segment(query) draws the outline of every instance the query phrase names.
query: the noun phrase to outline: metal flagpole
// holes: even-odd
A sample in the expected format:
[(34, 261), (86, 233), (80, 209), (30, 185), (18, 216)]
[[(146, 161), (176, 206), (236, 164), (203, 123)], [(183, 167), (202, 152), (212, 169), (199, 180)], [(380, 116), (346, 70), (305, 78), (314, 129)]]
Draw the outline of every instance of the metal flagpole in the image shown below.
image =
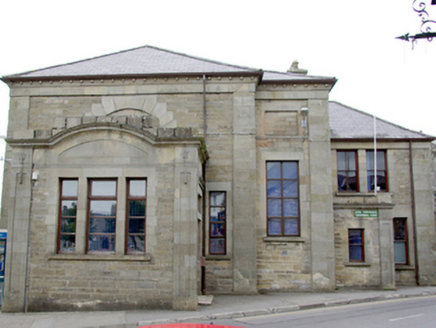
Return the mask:
[(377, 193), (377, 147), (376, 128), (376, 117), (377, 116), (373, 115), (374, 121), (374, 194), (376, 197)]

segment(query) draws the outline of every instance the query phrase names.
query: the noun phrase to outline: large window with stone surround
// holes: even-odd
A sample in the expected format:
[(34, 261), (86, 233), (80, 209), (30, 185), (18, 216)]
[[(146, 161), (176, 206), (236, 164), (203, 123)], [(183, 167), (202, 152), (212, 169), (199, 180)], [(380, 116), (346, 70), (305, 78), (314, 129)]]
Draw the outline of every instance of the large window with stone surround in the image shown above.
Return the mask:
[(292, 161), (268, 161), (266, 164), (267, 202), (267, 232), (268, 236), (300, 236), (300, 222), (299, 195), (298, 162)]
[(376, 171), (375, 168), (375, 164), (374, 151), (369, 149), (366, 153), (367, 171), (368, 187), (368, 191), (374, 191), (375, 179), (375, 172), (377, 172), (377, 191), (388, 191), (387, 176), (386, 154), (386, 150), (377, 150), (376, 165)]
[(338, 187), (338, 191), (351, 191), (355, 192), (359, 191), (358, 175), (357, 154), (357, 150), (337, 150), (337, 173)]
[(76, 234), (77, 212), (78, 190), (78, 179), (60, 179), (60, 192), (59, 211), (58, 234), (57, 248), (59, 253), (72, 252), (76, 251)]
[(408, 264), (408, 249), (407, 245), (408, 243), (407, 222), (407, 218), (394, 218), (393, 222), (394, 230), (394, 248), (395, 264)]
[(210, 192), (209, 203), (209, 215), (210, 219), (209, 234), (209, 253), (213, 255), (226, 255), (226, 237), (227, 233), (226, 224), (227, 220), (226, 209), (226, 192), (222, 191), (214, 191)]
[(135, 178), (136, 179), (128, 179), (127, 182), (126, 219), (126, 253), (130, 254), (145, 253), (146, 212), (147, 180)]
[(365, 260), (364, 237), (364, 229), (349, 229), (348, 232), (349, 254), (349, 261), (352, 262), (364, 262)]
[(117, 179), (90, 179), (88, 182), (88, 218), (87, 223), (88, 227), (87, 232), (87, 252), (115, 252), (116, 215), (117, 207)]

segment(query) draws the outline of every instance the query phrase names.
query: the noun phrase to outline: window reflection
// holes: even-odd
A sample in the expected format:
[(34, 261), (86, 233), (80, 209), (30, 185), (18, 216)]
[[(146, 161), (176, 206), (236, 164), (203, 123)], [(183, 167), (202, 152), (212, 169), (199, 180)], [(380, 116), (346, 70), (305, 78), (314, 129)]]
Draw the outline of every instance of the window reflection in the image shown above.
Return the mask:
[(210, 220), (209, 231), (209, 254), (217, 254), (221, 255), (226, 254), (226, 219), (227, 221), (226, 212), (226, 193), (221, 191), (210, 192), (209, 216)]
[(275, 236), (297, 236), (300, 234), (299, 223), (299, 194), (298, 171), (298, 162), (266, 162), (267, 174), (267, 197), (268, 235)]

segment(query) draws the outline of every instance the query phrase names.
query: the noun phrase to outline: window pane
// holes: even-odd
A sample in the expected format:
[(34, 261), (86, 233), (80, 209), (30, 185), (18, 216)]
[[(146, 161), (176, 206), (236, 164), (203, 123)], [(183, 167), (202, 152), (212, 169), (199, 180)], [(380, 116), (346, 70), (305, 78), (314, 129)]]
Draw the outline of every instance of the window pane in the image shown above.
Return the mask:
[(116, 181), (92, 181), (92, 196), (116, 196)]
[(367, 169), (368, 170), (374, 170), (374, 151), (367, 151), (366, 153)]
[(297, 163), (295, 162), (284, 162), (282, 166), (283, 172), (283, 179), (297, 179), (298, 175), (297, 174)]
[(385, 165), (385, 152), (383, 151), (377, 151), (377, 169), (384, 170), (385, 170), (386, 166)]
[(394, 220), (394, 240), (405, 240), (406, 238), (406, 230), (405, 221), (401, 220)]
[(298, 207), (298, 200), (296, 199), (284, 199), (284, 216), (289, 216), (298, 217), (299, 208)]
[(405, 242), (394, 241), (394, 247), (395, 263), (406, 263), (406, 246)]
[(90, 218), (90, 230), (89, 228), (90, 233), (115, 233), (115, 226), (116, 222), (115, 218)]
[(345, 152), (341, 151), (338, 151), (337, 154), (337, 166), (338, 170), (345, 170), (346, 168), (345, 163), (346, 163), (345, 159), (346, 157)]
[(141, 236), (130, 236), (132, 235), (128, 236), (128, 252), (144, 252), (145, 250), (145, 239), (143, 235)]
[(64, 233), (75, 233), (76, 227), (76, 219), (74, 218), (62, 218), (61, 223), (61, 232)]
[(210, 206), (224, 206), (225, 204), (225, 192), (214, 192), (210, 193)]
[(90, 237), (89, 235), (89, 241), (88, 248), (89, 246), (89, 251), (109, 251), (113, 252), (115, 249), (115, 236), (112, 235), (108, 236), (91, 235)]
[(377, 184), (380, 181), (384, 181), (385, 177), (385, 171), (377, 171), (377, 181), (378, 179)]
[(339, 190), (350, 191), (356, 191), (357, 189), (357, 177), (355, 172), (349, 171), (338, 171), (338, 188)]
[(347, 182), (347, 175), (346, 171), (338, 171), (338, 190), (347, 190), (348, 187)]
[(280, 179), (281, 177), (281, 173), (280, 162), (267, 162), (267, 178), (270, 179)]
[(268, 199), (268, 215), (269, 217), (273, 216), (277, 217), (278, 216), (282, 216), (282, 201), (279, 199)]
[[(386, 183), (385, 172), (379, 172), (378, 170), (377, 175), (377, 186), (380, 187), (380, 190), (386, 190)], [(375, 184), (374, 177), (374, 171), (368, 171), (368, 191), (373, 191), (374, 189), (374, 182)]]
[(269, 235), (280, 235), (282, 234), (281, 219), (269, 219), (268, 223), (269, 227)]
[(347, 157), (347, 169), (350, 170), (355, 170), (356, 168), (356, 157), (354, 152), (348, 152), (346, 153)]
[(126, 234), (126, 253), (145, 253), (145, 238), (146, 222), (145, 218), (146, 214), (146, 197), (147, 179), (127, 179), (128, 187), (127, 194), (128, 224)]
[(116, 201), (91, 201), (90, 204), (90, 215), (93, 216), (115, 216), (116, 214)]
[(219, 238), (215, 238), (210, 240), (210, 253), (213, 254), (225, 254), (225, 239)]
[(145, 220), (143, 219), (129, 219), (129, 233), (144, 233), (145, 231)]
[(349, 230), (349, 244), (352, 245), (361, 245), (362, 243), (362, 238), (361, 231), (359, 230)]
[(77, 201), (62, 201), (61, 205), (62, 207), (62, 216), (76, 216), (77, 206)]
[(272, 180), (267, 182), (267, 196), (270, 197), (281, 197), (281, 182), (280, 180), (276, 181), (277, 180)]
[(367, 177), (368, 191), (373, 191), (374, 189), (374, 171), (368, 171), (367, 173)]
[(225, 221), (225, 208), (223, 207), (213, 207), (210, 209), (211, 215), (211, 221)]
[(298, 184), (297, 180), (284, 180), (283, 183), (283, 197), (298, 197)]
[(363, 261), (362, 247), (360, 246), (349, 246), (349, 257), (350, 261)]
[(58, 240), (58, 252), (75, 252), (75, 242), (77, 207), (78, 185), (78, 179), (61, 179), (60, 182), (61, 192), (59, 205), (60, 214), (58, 218), (58, 225), (59, 229)]
[[(386, 168), (385, 157), (385, 153), (387, 153), (383, 150), (378, 150), (377, 153), (377, 169), (385, 170)], [(374, 151), (368, 151), (366, 152), (367, 162), (367, 169), (370, 170), (374, 170)]]
[(129, 201), (129, 216), (139, 216), (144, 217), (145, 215), (145, 200), (139, 200), (137, 201)]
[(285, 235), (297, 235), (299, 234), (298, 227), (298, 220), (296, 219), (286, 219), (285, 222)]
[(63, 252), (74, 252), (75, 250), (75, 235), (61, 235), (60, 238), (60, 251)]
[(130, 180), (129, 183), (129, 196), (136, 197), (145, 197), (146, 195), (146, 180)]
[(216, 236), (222, 237), (220, 236), (225, 236), (225, 228), (224, 224), (213, 223), (212, 226), (211, 232), (211, 236), (217, 237)]
[(380, 175), (378, 174), (377, 182), (377, 186), (381, 187), (380, 188), (380, 190), (386, 190), (386, 179), (384, 175)]
[(217, 254), (221, 255), (226, 254), (226, 223), (225, 225), (226, 217), (226, 193), (223, 191), (217, 191), (213, 192), (210, 192), (209, 196), (210, 204), (210, 215), (209, 238), (209, 254)]
[(347, 190), (357, 191), (357, 177), (355, 172), (348, 172), (347, 177), (347, 181), (346, 186)]
[(78, 181), (76, 180), (63, 180), (62, 183), (62, 196), (65, 197), (75, 197), (77, 196), (78, 188)]

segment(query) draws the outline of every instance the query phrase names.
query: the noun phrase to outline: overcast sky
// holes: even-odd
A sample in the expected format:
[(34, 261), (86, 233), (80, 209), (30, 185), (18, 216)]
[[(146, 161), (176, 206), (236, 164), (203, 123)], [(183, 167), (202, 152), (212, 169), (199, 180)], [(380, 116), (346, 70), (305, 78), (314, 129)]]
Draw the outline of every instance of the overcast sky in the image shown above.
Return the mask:
[[(179, 0), (125, 0), (121, 1), (99, 0), (52, 1), (48, 0), (4, 0), (0, 6), (0, 76), (56, 65), (145, 45), (149, 45), (232, 64), (268, 70), (286, 71), (294, 60), (299, 60), (301, 68), (309, 69), (309, 74), (337, 77), (338, 81), (330, 94), (330, 98), (407, 128), (436, 136), (436, 42), (420, 41), (414, 45), (394, 38), (406, 33), (415, 34), (420, 32), (421, 24), (419, 16), (412, 8), (413, 0), (283, 0), (253, 1), (237, 0), (203, 1)], [(5, 135), (9, 105), (8, 86), (0, 82), (0, 135)], [(420, 0), (425, 3), (431, 18), (436, 20), (436, 6), (430, 6), (431, 0)], [(0, 156), (4, 155), (4, 142), (0, 140)]]

